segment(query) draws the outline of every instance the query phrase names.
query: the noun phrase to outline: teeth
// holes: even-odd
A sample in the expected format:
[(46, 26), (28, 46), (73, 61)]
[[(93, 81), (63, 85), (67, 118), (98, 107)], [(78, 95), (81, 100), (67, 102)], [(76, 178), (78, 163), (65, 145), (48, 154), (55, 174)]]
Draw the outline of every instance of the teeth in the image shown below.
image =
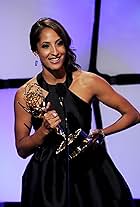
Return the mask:
[(57, 63), (58, 62), (60, 58), (54, 58), (49, 60), (51, 61), (49, 62), (53, 63)]

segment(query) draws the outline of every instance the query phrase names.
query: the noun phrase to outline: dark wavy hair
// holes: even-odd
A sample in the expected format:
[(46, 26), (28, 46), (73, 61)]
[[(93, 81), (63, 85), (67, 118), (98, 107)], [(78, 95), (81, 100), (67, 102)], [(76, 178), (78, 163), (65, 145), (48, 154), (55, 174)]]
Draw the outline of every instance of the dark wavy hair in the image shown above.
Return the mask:
[(71, 39), (69, 35), (65, 29), (57, 20), (51, 18), (43, 17), (45, 18), (40, 18), (37, 22), (33, 24), (30, 33), (30, 42), (31, 50), (34, 52), (38, 51), (37, 50), (37, 43), (39, 42), (40, 38), (41, 31), (45, 28), (48, 27), (54, 30), (58, 35), (63, 40), (65, 48), (66, 48), (66, 56), (64, 65), (68, 73), (69, 69), (70, 71), (74, 71), (81, 67), (80, 66), (80, 65), (76, 63), (76, 54), (75, 54), (73, 49), (70, 48), (71, 44)]

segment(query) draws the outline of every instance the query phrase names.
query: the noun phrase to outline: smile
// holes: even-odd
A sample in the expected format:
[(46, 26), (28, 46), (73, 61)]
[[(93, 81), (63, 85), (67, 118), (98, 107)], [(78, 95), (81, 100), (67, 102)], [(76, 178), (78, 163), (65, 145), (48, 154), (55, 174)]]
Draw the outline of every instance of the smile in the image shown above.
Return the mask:
[(60, 57), (56, 58), (49, 58), (50, 63), (58, 63), (60, 59)]

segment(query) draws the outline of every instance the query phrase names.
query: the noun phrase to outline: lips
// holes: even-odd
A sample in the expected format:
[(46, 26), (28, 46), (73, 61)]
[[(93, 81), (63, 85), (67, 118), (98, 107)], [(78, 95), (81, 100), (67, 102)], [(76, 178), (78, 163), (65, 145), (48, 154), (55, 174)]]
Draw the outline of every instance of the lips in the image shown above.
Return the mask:
[(51, 63), (55, 64), (59, 62), (60, 58), (61, 57), (56, 57), (58, 58), (49, 58), (50, 63)]

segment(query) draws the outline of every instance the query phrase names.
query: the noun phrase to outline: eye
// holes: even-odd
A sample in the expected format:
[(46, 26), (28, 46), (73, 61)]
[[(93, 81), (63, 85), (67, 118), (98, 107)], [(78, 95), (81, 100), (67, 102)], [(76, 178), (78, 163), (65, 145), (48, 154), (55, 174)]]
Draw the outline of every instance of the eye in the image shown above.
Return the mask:
[(50, 46), (48, 44), (44, 44), (43, 43), (42, 48), (48, 48)]
[(57, 45), (61, 46), (64, 45), (64, 44), (63, 40), (59, 39), (61, 40), (58, 40)]

